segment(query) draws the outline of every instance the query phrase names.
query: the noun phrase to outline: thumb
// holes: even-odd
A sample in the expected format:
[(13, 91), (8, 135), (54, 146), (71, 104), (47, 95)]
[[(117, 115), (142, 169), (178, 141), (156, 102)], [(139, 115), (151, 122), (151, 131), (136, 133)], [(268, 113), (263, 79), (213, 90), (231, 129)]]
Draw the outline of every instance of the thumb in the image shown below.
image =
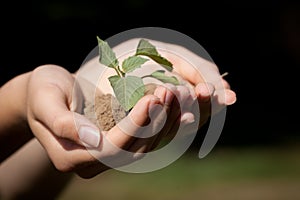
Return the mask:
[(53, 121), (49, 123), (49, 127), (54, 134), (59, 137), (62, 138), (71, 140), (78, 144), (83, 145), (89, 147), (98, 147), (99, 143), (100, 143), (101, 135), (96, 125), (95, 125), (85, 117), (82, 115), (78, 113), (70, 111), (60, 111), (62, 112), (57, 112)]
[(78, 133), (79, 141), (77, 142), (82, 143), (87, 147), (98, 147), (101, 139), (101, 134), (97, 126), (91, 122), (85, 117), (84, 116), (74, 112), (73, 115), (76, 129), (76, 133)]

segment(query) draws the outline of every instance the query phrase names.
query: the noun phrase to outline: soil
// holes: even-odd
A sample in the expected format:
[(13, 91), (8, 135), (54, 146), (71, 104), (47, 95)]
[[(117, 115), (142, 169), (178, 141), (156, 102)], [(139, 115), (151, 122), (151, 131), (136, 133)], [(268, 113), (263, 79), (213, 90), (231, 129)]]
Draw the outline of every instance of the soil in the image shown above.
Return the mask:
[[(104, 131), (108, 131), (109, 130), (113, 127), (126, 116), (126, 112), (125, 111), (118, 102), (116, 98), (113, 95), (109, 94), (97, 94), (95, 97), (95, 102), (94, 104), (89, 101), (85, 101), (84, 115), (91, 121), (96, 125), (98, 126), (100, 130)], [(154, 84), (147, 84), (146, 86), (145, 95), (149, 94), (153, 94), (156, 87), (156, 85)]]

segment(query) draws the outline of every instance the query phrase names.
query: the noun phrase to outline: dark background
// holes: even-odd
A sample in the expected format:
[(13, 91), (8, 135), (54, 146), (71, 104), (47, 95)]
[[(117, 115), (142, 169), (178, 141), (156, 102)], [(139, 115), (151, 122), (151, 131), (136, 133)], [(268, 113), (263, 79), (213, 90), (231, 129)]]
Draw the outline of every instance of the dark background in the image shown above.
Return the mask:
[(230, 72), (226, 78), (236, 92), (238, 100), (235, 105), (228, 107), (225, 126), (219, 141), (219, 145), (277, 145), (300, 141), (299, 134), (299, 108), (297, 94), (299, 90), (298, 75), (296, 71), (300, 64), (300, 4), (286, 1), (240, 1), (236, 0), (228, 1), (214, 0), (207, 2), (185, 0), (185, 1), (128, 0), (120, 1), (70, 1), (64, 0), (47, 2), (35, 0), (33, 1), (2, 3), (0, 15), (0, 48), (1, 52), (0, 71), (0, 81), (1, 85), (18, 74), (29, 71), (42, 64), (55, 64), (60, 65), (73, 72), (77, 70), (87, 55), (97, 44), (96, 35), (104, 39), (126, 30), (134, 28), (151, 26), (168, 28), (176, 30), (193, 38), (206, 49), (220, 69), (221, 73), (226, 71)]

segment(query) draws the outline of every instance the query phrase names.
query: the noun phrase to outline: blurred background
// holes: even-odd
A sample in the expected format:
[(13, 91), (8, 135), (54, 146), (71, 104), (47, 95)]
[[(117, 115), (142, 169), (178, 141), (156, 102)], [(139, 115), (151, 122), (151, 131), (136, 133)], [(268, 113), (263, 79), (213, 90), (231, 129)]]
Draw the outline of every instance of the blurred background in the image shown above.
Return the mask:
[(222, 72), (230, 72), (226, 78), (237, 95), (238, 101), (227, 109), (227, 115), (224, 130), (215, 148), (205, 159), (198, 159), (197, 155), (203, 136), (200, 131), (193, 145), (181, 159), (164, 169), (148, 174), (127, 174), (111, 170), (90, 180), (75, 179), (62, 194), (60, 199), (81, 199), (85, 197), (92, 199), (169, 199), (240, 199), (300, 199), (300, 187), (299, 132), (299, 108), (297, 95), (299, 88), (297, 69), (300, 65), (300, 3), (279, 0), (253, 1), (222, 0), (200, 1), (125, 0), (121, 1), (81, 0), (70, 1), (66, 0), (44, 1), (32, 0), (20, 2), (6, 2), (1, 5), (0, 22), (1, 26), (0, 37), (1, 62), (0, 67), (0, 81), (1, 85), (18, 74), (32, 70), (39, 65), (48, 64), (58, 64), (73, 72), (77, 70), (87, 55), (97, 44), (96, 35), (104, 39), (126, 30), (134, 28), (152, 26), (173, 29), (191, 37), (204, 47)]

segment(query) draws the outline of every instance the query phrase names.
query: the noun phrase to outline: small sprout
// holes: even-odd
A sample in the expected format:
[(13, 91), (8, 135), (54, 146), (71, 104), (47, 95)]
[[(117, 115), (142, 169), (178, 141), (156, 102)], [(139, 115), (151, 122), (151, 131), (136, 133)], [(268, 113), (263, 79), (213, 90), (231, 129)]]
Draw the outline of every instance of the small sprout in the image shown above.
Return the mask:
[(135, 55), (129, 57), (124, 60), (120, 66), (115, 54), (108, 44), (108, 43), (104, 41), (97, 37), (99, 49), (99, 62), (108, 67), (112, 68), (116, 71), (117, 75), (112, 76), (108, 78), (113, 89), (117, 99), (122, 107), (127, 111), (134, 107), (138, 100), (144, 96), (145, 90), (145, 86), (143, 82), (143, 78), (149, 77), (154, 78), (164, 83), (170, 83), (176, 85), (180, 84), (178, 80), (175, 76), (166, 76), (164, 70), (158, 70), (149, 75), (142, 77), (127, 75), (127, 73), (131, 72), (140, 67), (149, 60), (143, 57), (144, 56), (149, 58), (159, 64), (167, 70), (172, 72), (173, 68), (172, 63), (165, 58), (160, 55), (155, 47), (145, 39), (141, 39), (137, 47)]

